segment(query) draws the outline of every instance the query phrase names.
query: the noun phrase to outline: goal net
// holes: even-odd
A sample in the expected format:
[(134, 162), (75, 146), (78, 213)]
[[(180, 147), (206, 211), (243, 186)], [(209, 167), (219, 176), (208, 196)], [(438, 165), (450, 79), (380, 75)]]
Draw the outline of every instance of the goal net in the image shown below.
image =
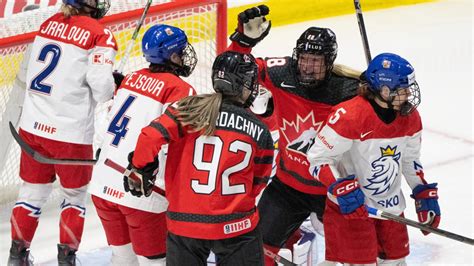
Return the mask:
[[(35, 32), (43, 21), (58, 11), (60, 4), (27, 12), (0, 19), (0, 167), (0, 207), (11, 204), (15, 201), (21, 181), (18, 176), (20, 151), (18, 146), (11, 136), (8, 126), (9, 121), (15, 123), (21, 110), (19, 106), (22, 102), (24, 92), (15, 84), (15, 78), (19, 70), (22, 59), (27, 46), (34, 41)], [(198, 64), (193, 74), (185, 80), (195, 87), (198, 93), (210, 92), (212, 88), (211, 78), (211, 67), (215, 56), (226, 48), (227, 10), (226, 0), (191, 0), (155, 1), (150, 8), (124, 69), (124, 74), (149, 66), (141, 54), (141, 38), (143, 34), (150, 26), (158, 24), (167, 24), (179, 27), (185, 31), (198, 56)], [(147, 1), (143, 0), (113, 0), (111, 8), (108, 15), (102, 19), (103, 24), (113, 32), (118, 44), (119, 50), (116, 60), (116, 68), (125, 54), (126, 46), (132, 35), (143, 12), (143, 8)], [(96, 112), (96, 116), (105, 110), (99, 106)], [(51, 197), (55, 198), (56, 190)]]

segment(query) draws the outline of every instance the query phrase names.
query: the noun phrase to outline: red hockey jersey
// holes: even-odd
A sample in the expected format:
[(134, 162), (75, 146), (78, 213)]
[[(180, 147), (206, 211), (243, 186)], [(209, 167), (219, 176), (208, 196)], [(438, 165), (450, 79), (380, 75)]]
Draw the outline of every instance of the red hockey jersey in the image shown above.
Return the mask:
[[(277, 159), (277, 178), (287, 185), (304, 193), (326, 195), (326, 187), (307, 172), (309, 163), (306, 157), (306, 153), (315, 140), (316, 136), (330, 112), (332, 106), (355, 96), (359, 81), (355, 79), (332, 75), (330, 80), (315, 89), (307, 89), (299, 87), (293, 67), (295, 63), (291, 57), (277, 57), (273, 58), (257, 58), (257, 63), (259, 67), (259, 82), (272, 92), (275, 108), (275, 114), (280, 132), (279, 147), (279, 155)], [(234, 41), (228, 49), (244, 53), (251, 53), (250, 49), (241, 47)]]
[(272, 170), (273, 148), (273, 143), (271, 135), (266, 126), (251, 113), (245, 109), (228, 104), (223, 103), (216, 124), (216, 132), (211, 136), (205, 136), (198, 133), (190, 133), (188, 127), (182, 127), (177, 118), (175, 108), (169, 107), (163, 116), (153, 122), (147, 127), (143, 129), (138, 141), (133, 160), (133, 164), (137, 167), (142, 167), (153, 160), (163, 144), (169, 143), (165, 174), (166, 194), (169, 204), (167, 215), (168, 230), (174, 234), (192, 238), (217, 240), (234, 237), (248, 232), (254, 229), (259, 219), (257, 210), (255, 206), (255, 198), (265, 186)]

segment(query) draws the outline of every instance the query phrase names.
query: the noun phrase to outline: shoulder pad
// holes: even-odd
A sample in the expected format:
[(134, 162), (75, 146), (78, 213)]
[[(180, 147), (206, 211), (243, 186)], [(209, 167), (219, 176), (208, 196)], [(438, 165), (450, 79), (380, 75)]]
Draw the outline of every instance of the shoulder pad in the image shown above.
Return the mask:
[(265, 62), (268, 76), (271, 81), (275, 87), (281, 88), (288, 91), (288, 88), (295, 88), (297, 84), (296, 77), (293, 66), (293, 59), (290, 57), (268, 57), (270, 58), (265, 58)]
[(359, 80), (347, 77), (344, 77), (333, 74), (329, 80), (319, 88), (307, 90), (309, 99), (330, 105), (335, 105), (352, 98), (357, 95), (357, 91), (359, 84)]

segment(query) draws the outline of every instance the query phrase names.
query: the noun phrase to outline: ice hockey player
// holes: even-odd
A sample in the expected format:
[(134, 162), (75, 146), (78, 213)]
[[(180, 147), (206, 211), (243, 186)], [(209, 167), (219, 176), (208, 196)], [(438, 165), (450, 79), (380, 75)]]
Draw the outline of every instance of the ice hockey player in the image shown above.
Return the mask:
[(402, 57), (389, 53), (384, 53), (374, 57), (363, 76), (367, 80), (361, 85), (358, 96), (333, 108), (332, 113), (308, 153), (310, 164), (310, 173), (329, 188), (324, 217), (324, 223), (327, 261), (351, 264), (378, 265), (406, 265), (405, 258), (409, 253), (409, 241), (406, 225), (387, 220), (368, 219), (366, 207), (364, 205), (402, 216), (405, 208), (405, 199), (401, 189), (402, 174), (413, 191), (411, 197), (415, 199), (417, 215), (420, 222), (436, 228), (440, 221), (440, 211), (436, 183), (429, 184), (425, 181), (422, 165), (420, 161), (420, 149), (422, 125), (420, 115), (416, 109), (420, 102), (420, 93), (413, 66)]
[[(165, 265), (166, 241), (166, 222), (165, 213), (168, 203), (162, 194), (153, 193), (148, 197), (135, 197), (124, 189), (123, 175), (103, 163), (107, 159), (124, 166), (128, 165), (127, 155), (134, 148), (142, 128), (149, 125), (153, 119), (162, 115), (170, 104), (183, 98), (195, 94), (195, 90), (187, 83), (180, 78), (189, 76), (195, 68), (197, 61), (196, 54), (193, 48), (189, 43), (185, 32), (178, 28), (162, 24), (150, 27), (145, 33), (142, 40), (142, 51), (150, 66), (127, 75), (116, 93), (104, 134), (99, 160), (93, 171), (92, 179), (88, 190), (92, 195), (92, 199), (105, 231), (108, 242), (112, 249), (111, 265)], [(162, 165), (164, 165), (164, 154), (162, 154)]]
[(266, 126), (245, 108), (249, 107), (258, 92), (257, 69), (254, 58), (250, 55), (233, 52), (224, 52), (215, 59), (212, 69), (212, 80), (215, 93), (188, 97), (169, 107), (165, 114), (143, 129), (139, 137), (129, 168), (142, 176), (142, 183), (128, 179), (131, 193), (147, 194), (153, 185), (152, 167), (149, 167), (163, 144), (169, 144), (165, 178), (166, 196), (169, 202), (167, 213), (168, 236), (167, 241), (167, 265), (204, 265), (211, 250), (215, 253), (218, 265), (259, 265), (263, 263), (263, 248), (260, 230), (258, 226), (259, 216), (255, 206), (255, 198), (265, 186), (272, 170), (273, 146), (272, 137)]
[[(355, 96), (358, 84), (358, 75), (348, 74), (349, 70), (345, 68), (337, 68), (337, 74), (334, 64), (337, 53), (336, 35), (329, 28), (310, 27), (299, 37), (291, 57), (256, 58), (259, 69), (259, 82), (272, 92), (275, 108), (275, 113), (280, 131), (280, 139), (279, 144), (280, 152), (277, 161), (277, 172), (273, 180), (264, 191), (258, 205), (261, 216), (262, 231), (265, 247), (276, 254), (287, 240), (300, 226), (305, 219), (314, 211), (321, 221), (326, 198), (326, 187), (320, 182), (314, 179), (307, 171), (309, 164), (306, 158), (306, 152), (314, 141), (318, 132), (329, 113), (332, 106)], [(265, 17), (269, 12), (268, 6), (262, 5), (242, 11), (238, 17), (238, 26), (236, 30), (231, 36), (232, 43), (229, 50), (251, 53), (252, 48), (268, 34), (271, 24)], [(274, 264), (271, 258), (266, 257), (266, 265)]]
[[(62, 10), (42, 23), (34, 40), (25, 54), (24, 62), (27, 66), (26, 74), (17, 78), (25, 85), (26, 92), (20, 124), (20, 137), (36, 151), (54, 158), (69, 158), (92, 159), (93, 155), (92, 149), (94, 110), (97, 103), (104, 102), (112, 98), (115, 87), (112, 71), (117, 47), (113, 34), (97, 21), (107, 13), (110, 4), (108, 0), (63, 0)], [(52, 185), (57, 176), (59, 180), (62, 200), (59, 226), (58, 265), (75, 265), (75, 253), (81, 241), (84, 221), (86, 189), (91, 177), (92, 166), (74, 166), (41, 164), (22, 151), (20, 162), (20, 177), (23, 181), (11, 218), (12, 243), (8, 260), (8, 265), (30, 265), (29, 248), (37, 227), (42, 208), (52, 190)]]

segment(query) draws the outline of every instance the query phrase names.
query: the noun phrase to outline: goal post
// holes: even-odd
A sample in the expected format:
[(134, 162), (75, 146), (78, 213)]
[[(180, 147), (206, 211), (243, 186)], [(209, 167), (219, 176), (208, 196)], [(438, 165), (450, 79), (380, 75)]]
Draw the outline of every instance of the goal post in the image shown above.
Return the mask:
[[(184, 30), (188, 37), (189, 42), (194, 46), (198, 57), (198, 64), (192, 74), (185, 80), (196, 88), (199, 93), (212, 92), (211, 71), (213, 61), (217, 54), (225, 50), (227, 45), (227, 0), (175, 0), (157, 4), (153, 3), (149, 10), (137, 39), (132, 48), (129, 58), (124, 67), (124, 75), (148, 66), (141, 52), (141, 39), (144, 33), (150, 26), (158, 24), (167, 24), (178, 27)], [(0, 167), (0, 205), (10, 204), (15, 200), (21, 180), (18, 176), (19, 170), (19, 148), (14, 142), (8, 130), (8, 123), (18, 112), (18, 105), (22, 103), (20, 88), (14, 85), (16, 76), (19, 70), (27, 46), (32, 43), (36, 35), (31, 29), (38, 30), (41, 22), (57, 11), (57, 7), (52, 12), (50, 7), (46, 16), (42, 10), (37, 10), (21, 14), (26, 17), (22, 20), (15, 17), (0, 19)], [(100, 20), (107, 28), (113, 32), (118, 44), (119, 49), (116, 58), (116, 68), (119, 64), (126, 50), (126, 46), (131, 37), (143, 12), (144, 3), (138, 10), (137, 1), (119, 0), (113, 0), (111, 9), (112, 13)], [(20, 27), (19, 23), (28, 23), (26, 27)], [(97, 113), (103, 111), (98, 107)]]

